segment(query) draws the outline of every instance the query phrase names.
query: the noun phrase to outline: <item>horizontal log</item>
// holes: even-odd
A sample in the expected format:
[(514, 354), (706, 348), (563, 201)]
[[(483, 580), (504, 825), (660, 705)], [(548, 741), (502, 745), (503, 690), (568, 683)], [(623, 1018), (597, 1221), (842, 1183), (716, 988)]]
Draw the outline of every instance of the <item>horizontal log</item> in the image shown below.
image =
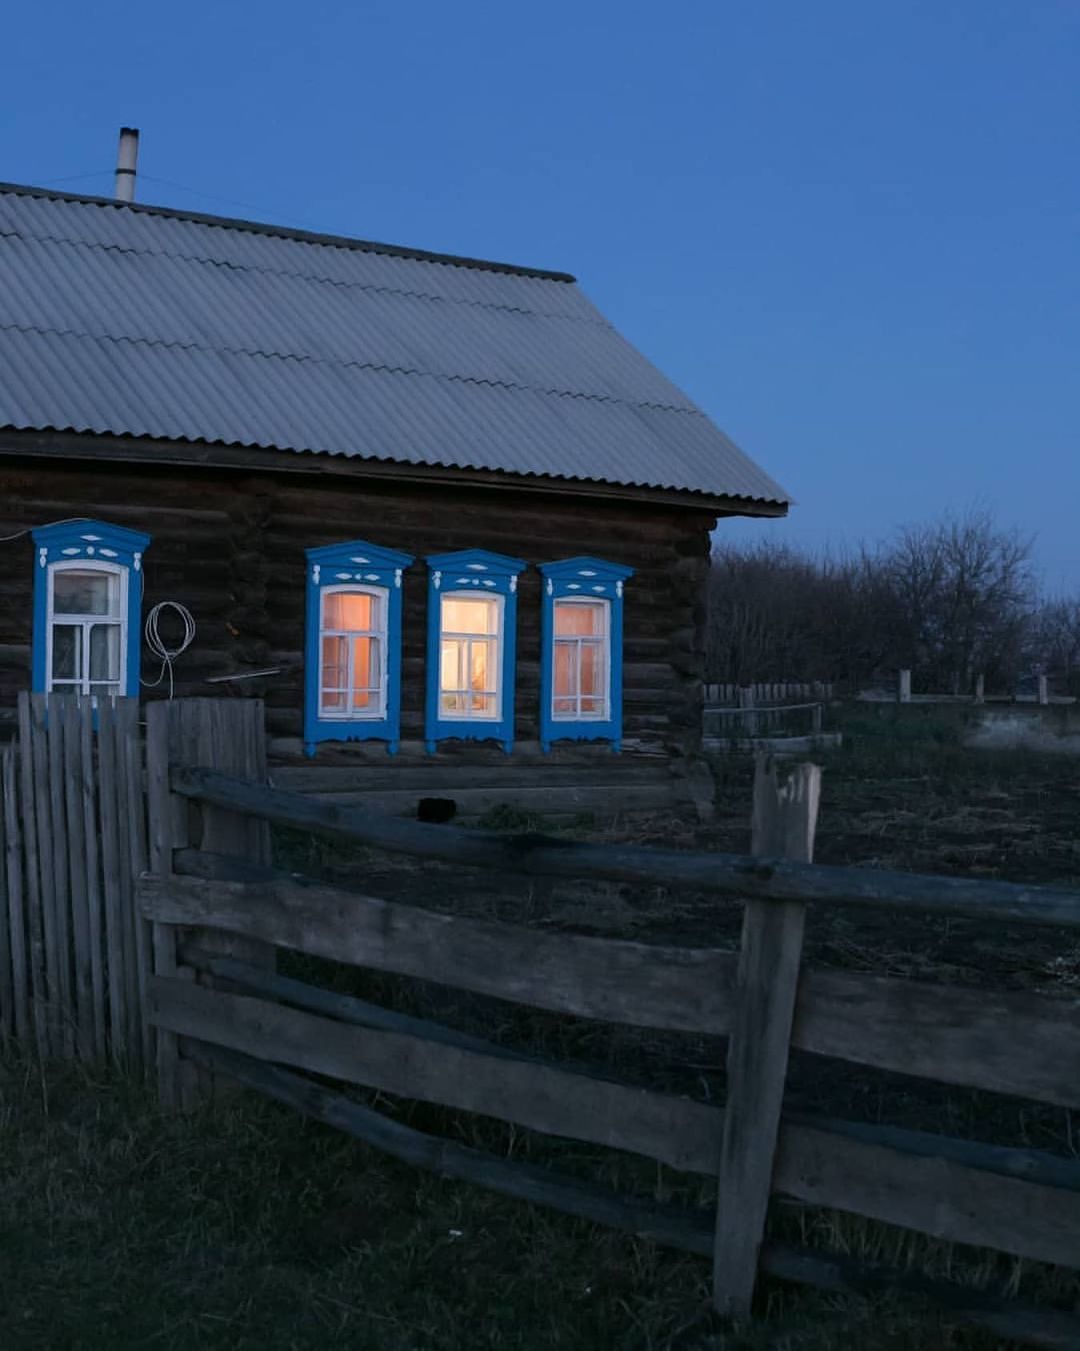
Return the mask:
[[(1003, 1150), (995, 1155), (991, 1147), (917, 1133), (844, 1123), (784, 1122), (781, 1127), (772, 1188), (808, 1204), (846, 1211), (942, 1239), (992, 1249), (1039, 1261), (1080, 1268), (1080, 1192), (1075, 1190), (1079, 1168), (1065, 1160), (1024, 1150)], [(990, 1159), (996, 1164), (1068, 1181), (1065, 1189), (979, 1166)]]
[[(719, 1160), (723, 1113), (714, 1106), (578, 1073), (553, 1063), (501, 1055), (460, 1043), (428, 1036), (421, 1020), (414, 1020), (412, 1031), (351, 1025), (253, 997), (206, 989), (186, 981), (153, 978), (149, 993), (152, 1020), (161, 1028), (245, 1054), (401, 1096), (506, 1120), (537, 1131), (638, 1153), (677, 1169), (715, 1176)], [(946, 1155), (977, 1159), (979, 1147), (943, 1140), (936, 1154), (894, 1148), (906, 1133), (894, 1132), (894, 1146), (883, 1146), (872, 1128), (845, 1123), (838, 1129), (795, 1121), (783, 1127), (772, 1189), (808, 1203), (841, 1209), (953, 1241), (988, 1247), (1037, 1260), (1080, 1267), (1080, 1192), (981, 1170)]]
[[(205, 877), (218, 866), (203, 855), (184, 853), (182, 867), (197, 876), (164, 879), (146, 875), (139, 883), (139, 902), (148, 917), (161, 922), (223, 929), (335, 960), (425, 979), (571, 1015), (671, 1030), (726, 1035), (731, 1027), (735, 954), (717, 949), (687, 949), (545, 932), (507, 924), (462, 918), (376, 899), (279, 872), (260, 882)], [(998, 993), (807, 967), (802, 974), (792, 1037), (795, 1048), (903, 1073), (1080, 1108), (1080, 1001), (1023, 993)]]
[(527, 766), (507, 755), (489, 765), (447, 764), (432, 757), (417, 766), (406, 761), (394, 765), (380, 764), (328, 766), (277, 766), (271, 770), (273, 786), (295, 792), (318, 795), (368, 791), (381, 788), (431, 790), (520, 788), (636, 784), (667, 784), (672, 780), (668, 761), (654, 757), (639, 759), (630, 755), (612, 755), (608, 747), (605, 754), (586, 763), (568, 764), (549, 761)]
[(1080, 999), (980, 987), (973, 988), (809, 967), (803, 973), (791, 1044), (803, 1050), (910, 1075), (1023, 1097), (1067, 1107), (1080, 1107)]
[(963, 915), (987, 922), (995, 920), (1080, 927), (1080, 892), (1062, 888), (911, 874), (865, 868), (828, 866), (730, 855), (667, 851), (636, 846), (595, 844), (528, 836), (493, 836), (400, 820), (365, 809), (339, 807), (293, 793), (248, 783), (210, 769), (173, 769), (171, 787), (179, 794), (275, 822), (342, 836), (386, 850), (515, 872), (689, 886), (736, 897), (840, 904), (904, 912), (912, 909), (940, 915)]
[(916, 1273), (880, 1267), (868, 1267), (849, 1258), (769, 1243), (762, 1248), (760, 1268), (764, 1274), (785, 1282), (808, 1285), (834, 1293), (848, 1293), (866, 1297), (878, 1295), (905, 1295), (941, 1305), (951, 1317), (987, 1332), (997, 1338), (1050, 1351), (1078, 1351), (1080, 1347), (1080, 1319), (1073, 1314), (1006, 1299), (971, 1288), (928, 1278)]
[(219, 956), (184, 941), (178, 948), (183, 964), (215, 978), (215, 986), (230, 991), (263, 996), (290, 1006), (356, 1026), (420, 1036), (427, 1042), (478, 1052), (490, 1058), (536, 1062), (538, 1058), (459, 1031), (430, 1020), (400, 1013), (369, 1001), (323, 989), (228, 956)]
[(343, 806), (376, 808), (396, 815), (415, 816), (419, 799), (433, 794), (453, 799), (459, 817), (477, 817), (503, 805), (532, 815), (598, 813), (611, 817), (622, 812), (653, 812), (673, 809), (686, 799), (685, 787), (679, 780), (668, 779), (664, 782), (596, 785), (520, 786), (492, 786), (488, 788), (418, 787), (319, 794), (321, 800)]
[[(859, 1123), (801, 1113), (785, 1113), (784, 1124), (792, 1141), (833, 1141), (839, 1136), (904, 1155), (961, 1164), (965, 1170), (978, 1170), (1049, 1187), (1080, 1192), (1080, 1161), (1041, 1151), (986, 1144), (886, 1125)], [(402, 1032), (498, 1058), (539, 1062), (537, 1056), (461, 1032), (426, 1019), (403, 1014), (380, 1005), (317, 987), (227, 956), (217, 956), (183, 943), (180, 950), (185, 964), (224, 980), (241, 992), (258, 995), (359, 1026)], [(610, 1077), (580, 1062), (561, 1061), (554, 1067), (577, 1074)], [(694, 1165), (711, 1175), (715, 1163), (711, 1150)], [(222, 863), (244, 865), (244, 861), (221, 855)], [(875, 1167), (881, 1172), (884, 1155), (880, 1153)], [(796, 1184), (788, 1178), (789, 1189)]]
[(210, 990), (190, 982), (153, 977), (149, 989), (151, 1017), (157, 1026), (235, 1051), (382, 1091), (510, 1121), (535, 1130), (644, 1154), (677, 1169), (699, 1171), (702, 1162), (718, 1158), (718, 1114), (715, 1108), (612, 1082), (573, 1075), (553, 1065), (489, 1057), (465, 1047), (431, 1041), (403, 1032), (352, 1026), (253, 997)]
[(482, 920), (463, 919), (347, 892), (305, 879), (286, 878), (259, 885), (185, 877), (142, 876), (137, 893), (143, 913), (159, 922), (208, 927), (256, 937), (316, 956), (425, 979), (576, 1016), (686, 1031), (728, 1029), (734, 958), (727, 952), (662, 947), (539, 931)]
[(190, 1057), (311, 1117), (349, 1133), (397, 1159), (445, 1177), (466, 1181), (516, 1198), (630, 1232), (662, 1244), (705, 1255), (712, 1250), (712, 1230), (706, 1214), (634, 1201), (533, 1165), (509, 1161), (470, 1147), (420, 1133), (291, 1072), (204, 1044), (189, 1047)]

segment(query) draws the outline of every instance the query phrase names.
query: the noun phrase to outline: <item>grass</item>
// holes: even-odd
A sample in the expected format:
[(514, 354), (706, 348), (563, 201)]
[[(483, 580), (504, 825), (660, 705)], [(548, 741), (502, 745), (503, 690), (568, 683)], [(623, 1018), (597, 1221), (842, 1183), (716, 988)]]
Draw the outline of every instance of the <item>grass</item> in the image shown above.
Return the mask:
[[(951, 1326), (932, 1310), (901, 1299), (834, 1297), (765, 1281), (755, 1323), (733, 1328), (709, 1317), (707, 1263), (401, 1166), (336, 1133), (252, 1097), (238, 1097), (188, 1118), (163, 1118), (148, 1090), (113, 1071), (40, 1070), (10, 1051), (0, 1061), (0, 1339), (4, 1351), (103, 1351), (107, 1348), (426, 1351), (462, 1348), (730, 1351), (849, 1351), (853, 1348), (989, 1351), (994, 1339)], [(876, 720), (848, 730), (848, 746), (827, 758), (818, 859), (1029, 881), (1080, 883), (1075, 774), (1067, 758), (965, 753), (947, 724), (912, 735)], [(289, 863), (330, 877), (363, 872), (366, 890), (461, 913), (652, 941), (735, 943), (739, 908), (705, 897), (641, 887), (519, 883), (282, 836), (278, 845)], [(723, 1092), (723, 1046), (713, 1040), (609, 1029), (345, 968), (294, 961), (292, 970), (508, 1042), (603, 1066), (621, 1077), (705, 1097)], [(914, 919), (884, 924), (838, 912), (810, 917), (807, 945), (815, 962), (1075, 996), (1080, 978), (1080, 944), (1066, 934)], [(795, 1056), (790, 1095), (799, 1106), (1076, 1155), (1080, 1128), (1065, 1112)], [(1066, 1306), (1080, 1305), (1077, 1275), (954, 1246), (838, 1214), (777, 1201), (769, 1223), (778, 1237)], [(381, 1097), (378, 1106), (414, 1126), (662, 1199), (709, 1204), (709, 1186), (620, 1154), (541, 1137), (491, 1121)], [(670, 820), (593, 825), (590, 835), (742, 851), (748, 844), (749, 768), (743, 761), (719, 762), (717, 820), (705, 829)], [(518, 830), (524, 823), (507, 812), (487, 824)]]

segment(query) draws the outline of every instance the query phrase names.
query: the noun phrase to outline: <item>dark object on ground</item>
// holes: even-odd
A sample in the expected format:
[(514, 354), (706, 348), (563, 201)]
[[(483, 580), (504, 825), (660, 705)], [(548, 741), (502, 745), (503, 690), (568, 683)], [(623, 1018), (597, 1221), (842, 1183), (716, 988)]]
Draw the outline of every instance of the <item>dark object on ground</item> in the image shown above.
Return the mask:
[(419, 821), (428, 823), (443, 824), (453, 819), (457, 810), (456, 804), (453, 799), (433, 797), (425, 797), (418, 800), (416, 816)]

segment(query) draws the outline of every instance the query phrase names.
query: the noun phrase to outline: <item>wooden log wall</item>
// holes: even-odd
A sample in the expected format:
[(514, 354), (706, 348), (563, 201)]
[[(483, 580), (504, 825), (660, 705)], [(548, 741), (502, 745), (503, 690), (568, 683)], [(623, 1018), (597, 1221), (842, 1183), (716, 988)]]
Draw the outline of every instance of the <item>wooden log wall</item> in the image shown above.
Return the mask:
[[(587, 552), (630, 565), (637, 571), (625, 593), (624, 738), (677, 752), (694, 751), (700, 739), (705, 587), (712, 512), (586, 497), (571, 489), (555, 494), (319, 473), (273, 472), (4, 456), (0, 461), (0, 536), (72, 516), (91, 516), (152, 534), (145, 565), (145, 611), (159, 600), (174, 599), (188, 606), (199, 625), (196, 640), (176, 665), (177, 694), (220, 694), (221, 686), (205, 685), (207, 677), (281, 665), (283, 674), (242, 688), (265, 698), (271, 735), (300, 737), (303, 693), (304, 548), (362, 537), (418, 557), (404, 581), (402, 738), (420, 739), (423, 731), (426, 589), (425, 555), (474, 546), (512, 554), (533, 564)], [(25, 537), (0, 544), (0, 709), (11, 709), (30, 675), (32, 544)], [(531, 567), (520, 579), (515, 739), (533, 743), (538, 736), (540, 577)], [(151, 680), (158, 672), (146, 657), (142, 675)]]

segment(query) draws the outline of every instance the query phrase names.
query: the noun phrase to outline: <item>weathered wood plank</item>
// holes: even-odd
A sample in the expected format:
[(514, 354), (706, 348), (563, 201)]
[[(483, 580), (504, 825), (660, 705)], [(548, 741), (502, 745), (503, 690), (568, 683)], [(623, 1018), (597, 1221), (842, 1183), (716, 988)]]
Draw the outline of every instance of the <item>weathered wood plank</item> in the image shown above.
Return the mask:
[(119, 906), (123, 955), (124, 1006), (126, 1023), (125, 1039), (132, 1062), (137, 1063), (141, 1056), (142, 1040), (138, 953), (136, 927), (142, 921), (134, 902), (134, 881), (145, 868), (145, 859), (141, 858), (133, 837), (135, 827), (133, 807), (138, 805), (139, 789), (128, 782), (129, 770), (128, 739), (137, 735), (137, 701), (126, 698), (116, 698), (108, 731), (112, 737), (116, 779), (116, 806)]
[(396, 815), (415, 816), (419, 799), (432, 796), (448, 797), (454, 801), (459, 818), (476, 817), (503, 805), (534, 815), (597, 813), (610, 818), (620, 813), (671, 810), (687, 798), (685, 781), (670, 778), (652, 783), (593, 785), (492, 786), (487, 788), (381, 788), (369, 791), (352, 790), (341, 793), (320, 794), (321, 800), (346, 807), (373, 808)]
[(1023, 1097), (1067, 1107), (1080, 1107), (1080, 999), (944, 985), (871, 975), (810, 968), (804, 972), (792, 1041), (799, 1049), (911, 1075)]
[(121, 703), (118, 727), (122, 744), (128, 827), (128, 885), (125, 895), (125, 906), (133, 929), (135, 986), (132, 1005), (137, 1011), (136, 1026), (142, 1063), (149, 1068), (153, 1057), (153, 1032), (145, 1013), (148, 981), (152, 971), (152, 937), (149, 923), (138, 910), (135, 900), (135, 880), (147, 869), (147, 817), (142, 742), (140, 732), (138, 699), (126, 699)]
[(502, 753), (505, 763), (488, 765), (431, 763), (415, 766), (406, 763), (389, 766), (373, 764), (347, 765), (274, 766), (270, 775), (273, 787), (317, 796), (396, 789), (452, 795), (454, 790), (520, 787), (600, 786), (663, 783), (672, 779), (668, 761), (661, 759), (611, 754), (607, 748), (604, 759), (580, 764), (545, 763), (525, 766)]
[(35, 816), (35, 772), (33, 748), (33, 724), (29, 692), (22, 690), (18, 697), (20, 796), (22, 811), (22, 831), (25, 856), (26, 903), (30, 958), (31, 993), (36, 1045), (39, 1056), (43, 1058), (50, 1053), (51, 1045), (48, 1006), (49, 999), (41, 880), (38, 852), (38, 828)]
[(494, 1058), (537, 1062), (540, 1058), (456, 1030), (430, 1020), (400, 1013), (352, 996), (329, 991), (230, 957), (214, 955), (190, 943), (182, 942), (179, 949), (180, 959), (200, 973), (214, 977), (213, 987), (232, 992), (260, 995), (305, 1011), (325, 1015), (337, 1021), (363, 1027), (407, 1033), (429, 1041), (475, 1051)]
[(169, 1030), (249, 1055), (404, 1096), (508, 1120), (536, 1130), (646, 1154), (681, 1170), (706, 1157), (715, 1159), (721, 1116), (715, 1108), (612, 1082), (572, 1074), (554, 1065), (504, 1058), (402, 1032), (345, 1024), (243, 995), (210, 990), (189, 982), (154, 978), (149, 992), (154, 1020)]
[[(315, 955), (432, 980), (565, 1013), (638, 1025), (725, 1035), (731, 1031), (736, 957), (718, 949), (677, 949), (542, 932), (505, 924), (468, 920), (379, 900), (268, 870), (266, 883), (232, 882), (203, 876), (141, 881), (139, 895), (144, 912), (159, 922), (227, 929)], [(1080, 1107), (1080, 1000), (1054, 998), (1025, 992), (1000, 994), (921, 982), (807, 968), (801, 980), (791, 1044), (800, 1049), (945, 1082), (978, 1087), (1070, 1107)], [(184, 871), (219, 872), (223, 864), (197, 851), (182, 852)]]
[[(727, 1095), (720, 1165), (713, 1295), (716, 1310), (727, 1316), (743, 1316), (750, 1311), (769, 1201), (802, 955), (805, 907), (799, 903), (752, 900), (746, 903), (735, 995), (736, 1007), (727, 1060)], [(798, 766), (783, 786), (777, 782), (775, 766), (759, 759), (754, 782), (752, 852), (767, 857), (779, 855), (811, 863), (820, 797), (821, 769), (812, 765)]]
[(33, 693), (29, 697), (29, 727), (27, 753), (32, 762), (32, 795), (26, 800), (32, 804), (32, 823), (36, 838), (36, 852), (39, 882), (40, 915), (44, 963), (44, 979), (42, 990), (49, 1054), (62, 1054), (60, 971), (54, 875), (53, 837), (50, 802), (47, 730), (47, 696)]
[(210, 769), (175, 769), (170, 777), (174, 792), (277, 823), (349, 838), (384, 850), (513, 872), (686, 886), (739, 898), (842, 904), (902, 912), (966, 915), (987, 922), (996, 920), (1080, 927), (1080, 892), (1059, 888), (900, 873), (866, 868), (810, 865), (792, 861), (547, 839), (541, 836), (499, 836), (421, 824), (366, 809), (341, 807), (295, 793), (254, 785)]
[(263, 886), (192, 878), (141, 878), (138, 896), (144, 913), (157, 921), (226, 930), (327, 958), (431, 980), (579, 1016), (690, 1031), (728, 1026), (734, 960), (730, 953), (652, 946), (545, 932), (493, 922), (457, 918), (343, 891), (304, 879), (283, 879)]
[[(1080, 1195), (1077, 1163), (1030, 1151), (1001, 1149), (912, 1132), (806, 1119), (782, 1124), (772, 1189), (807, 1203), (847, 1211), (951, 1241), (984, 1247), (1039, 1261), (1080, 1268)], [(1037, 1175), (1047, 1179), (1044, 1184), (1030, 1179)]]
[[(169, 885), (173, 868), (173, 855), (176, 829), (169, 775), (172, 712), (170, 702), (152, 702), (146, 708), (146, 783), (148, 814), (148, 864), (165, 886)], [(158, 1028), (154, 1040), (159, 1103), (165, 1111), (176, 1111), (180, 1104), (179, 1059), (176, 1035)], [(154, 922), (151, 927), (151, 941), (154, 973), (161, 978), (174, 977), (177, 969), (175, 930), (166, 924)]]
[(90, 954), (90, 925), (87, 896), (88, 886), (82, 783), (84, 774), (81, 732), (80, 700), (73, 696), (51, 702), (53, 717), (62, 723), (64, 756), (63, 775), (64, 811), (66, 826), (62, 863), (66, 867), (70, 902), (74, 1004), (73, 1010), (78, 1058), (89, 1061), (94, 1058), (94, 1020)]
[(73, 952), (68, 850), (69, 844), (65, 779), (69, 771), (65, 741), (65, 706), (69, 701), (67, 696), (50, 695), (46, 703), (47, 719), (46, 736), (55, 918), (58, 983), (58, 1013), (61, 1052), (66, 1059), (74, 1058), (76, 1046), (77, 1018), (72, 966)]
[(103, 900), (99, 844), (100, 828), (93, 706), (91, 700), (81, 700), (78, 705), (81, 760), (80, 787), (83, 833), (87, 915), (87, 933), (93, 1036), (93, 1053), (95, 1058), (102, 1059), (107, 1055), (108, 1039), (105, 989)]
[[(199, 698), (178, 700), (172, 704), (171, 715), (176, 725), (176, 736), (171, 741), (171, 764), (208, 763), (253, 782), (266, 782), (266, 759), (262, 704), (259, 700), (227, 700)], [(257, 864), (270, 862), (269, 823), (207, 804), (201, 804), (196, 827), (203, 847), (225, 855), (234, 855)], [(272, 970), (275, 959), (275, 947), (228, 931), (207, 932), (200, 938), (203, 945), (217, 954), (236, 956)], [(204, 1076), (187, 1074), (181, 1057), (182, 1105), (188, 1109), (217, 1090), (215, 1085)]]
[(2, 796), (4, 825), (4, 862), (9, 908), (10, 955), (13, 985), (13, 1013), (15, 1034), (20, 1040), (29, 1038), (32, 1021), (31, 1015), (32, 993), (27, 948), (27, 931), (23, 874), (23, 856), (18, 795), (17, 746), (12, 744), (0, 756), (0, 792)]
[(122, 874), (127, 862), (120, 852), (120, 814), (123, 809), (120, 792), (114, 728), (116, 712), (114, 699), (99, 698), (97, 709), (99, 790), (103, 902), (110, 1054), (114, 1061), (127, 1061), (130, 1050), (130, 1015), (126, 1000), (127, 987), (125, 961)]
[(1077, 1351), (1080, 1346), (1080, 1318), (1056, 1309), (1040, 1307), (1005, 1299), (970, 1288), (922, 1277), (918, 1274), (879, 1267), (866, 1267), (843, 1256), (813, 1252), (773, 1243), (762, 1249), (761, 1271), (776, 1279), (839, 1293), (852, 1293), (864, 1296), (904, 1294), (941, 1304), (953, 1318), (979, 1328), (1008, 1343), (1014, 1342), (1051, 1351)]
[(592, 1221), (631, 1231), (657, 1242), (704, 1254), (712, 1250), (711, 1222), (693, 1212), (653, 1206), (566, 1178), (551, 1170), (509, 1160), (412, 1130), (298, 1075), (216, 1047), (193, 1044), (191, 1054), (238, 1080), (309, 1116), (354, 1135), (395, 1158), (445, 1177), (468, 1181), (536, 1204), (545, 1205)]
[[(16, 913), (9, 889), (6, 866), (2, 865), (7, 853), (4, 814), (2, 810), (6, 761), (12, 753), (8, 748), (0, 748), (0, 1030), (0, 1040), (16, 1037), (15, 1016), (16, 989), (13, 972), (11, 932), (16, 920)], [(18, 918), (21, 924), (21, 914)]]

